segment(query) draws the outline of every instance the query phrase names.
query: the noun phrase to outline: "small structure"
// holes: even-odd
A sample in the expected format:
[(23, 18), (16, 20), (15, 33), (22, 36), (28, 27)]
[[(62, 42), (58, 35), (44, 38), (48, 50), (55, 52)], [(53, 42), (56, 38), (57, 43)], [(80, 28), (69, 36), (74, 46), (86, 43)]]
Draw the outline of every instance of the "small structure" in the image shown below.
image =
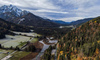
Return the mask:
[(35, 30), (30, 30), (32, 32)]
[(53, 49), (51, 53), (51, 55), (55, 55), (56, 51), (56, 49)]
[(58, 27), (61, 28), (63, 28), (63, 26)]
[(50, 37), (51, 40), (55, 39), (53, 38), (55, 37)]

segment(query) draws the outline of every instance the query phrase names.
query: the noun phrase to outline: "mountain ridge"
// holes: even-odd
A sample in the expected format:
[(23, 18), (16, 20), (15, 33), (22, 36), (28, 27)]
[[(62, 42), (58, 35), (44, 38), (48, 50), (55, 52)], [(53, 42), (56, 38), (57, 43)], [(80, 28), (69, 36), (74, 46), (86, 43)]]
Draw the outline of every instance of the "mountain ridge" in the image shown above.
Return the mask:
[(25, 11), (23, 11), (15, 6), (11, 5), (8, 6), (6, 5), (2, 6), (0, 8), (0, 18), (4, 19), (8, 21), (10, 19), (12, 19), (23, 16), (24, 15), (26, 15), (30, 12), (23, 10)]
[(94, 18), (83, 18), (85, 19), (80, 19), (75, 21), (69, 22), (67, 22), (59, 20), (52, 20), (53, 22), (65, 25), (79, 25), (84, 23), (93, 19)]
[(23, 32), (30, 32), (30, 28), (25, 26), (18, 25), (7, 21), (0, 18), (0, 39), (5, 38), (5, 35), (8, 34), (15, 35), (11, 32), (9, 31), (17, 31), (20, 32), (18, 31)]
[(59, 27), (60, 25), (60, 24), (52, 22), (53, 21), (48, 21), (47, 19), (43, 19), (42, 17), (37, 16), (32, 13), (27, 11), (23, 11), (15, 6), (12, 5), (8, 6), (5, 5), (1, 7), (0, 10), (0, 18), (1, 18), (8, 21), (18, 24), (31, 26), (36, 27)]

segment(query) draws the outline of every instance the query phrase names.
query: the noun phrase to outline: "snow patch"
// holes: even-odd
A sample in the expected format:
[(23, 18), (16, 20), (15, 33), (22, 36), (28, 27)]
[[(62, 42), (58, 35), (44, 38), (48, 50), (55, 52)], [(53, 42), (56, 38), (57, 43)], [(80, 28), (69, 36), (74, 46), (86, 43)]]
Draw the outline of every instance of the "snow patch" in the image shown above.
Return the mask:
[[(19, 17), (25, 15), (29, 13), (28, 11), (23, 11), (15, 6), (11, 5), (9, 6), (3, 5), (5, 6), (0, 7), (0, 14), (8, 12), (12, 13), (14, 16)], [(11, 14), (11, 16), (12, 16), (12, 15)], [(9, 17), (10, 17), (10, 16), (9, 15)]]
[(25, 20), (25, 18), (23, 18), (19, 20), (18, 24)]

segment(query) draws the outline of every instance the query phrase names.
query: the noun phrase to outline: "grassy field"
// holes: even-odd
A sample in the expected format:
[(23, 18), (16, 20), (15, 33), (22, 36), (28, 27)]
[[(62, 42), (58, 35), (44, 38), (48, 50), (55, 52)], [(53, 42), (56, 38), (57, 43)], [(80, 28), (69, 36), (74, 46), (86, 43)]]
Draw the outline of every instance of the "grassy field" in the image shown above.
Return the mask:
[[(10, 48), (11, 46), (14, 47), (18, 46), (20, 48), (28, 42), (26, 41), (30, 41), (32, 43), (36, 43), (38, 40), (38, 38), (33, 38), (32, 40), (30, 39), (31, 37), (24, 36), (18, 35), (13, 36), (9, 35), (6, 35), (6, 38), (2, 39), (0, 39), (0, 44), (6, 48)], [(12, 57), (8, 60), (19, 60), (25, 56), (31, 53), (31, 52), (18, 51), (13, 54), (12, 53)], [(13, 50), (6, 50), (0, 49), (0, 59), (4, 58), (5, 57), (9, 54), (13, 52)], [(34, 33), (20, 33), (24, 35), (24, 34), (30, 36), (34, 36), (34, 37), (38, 36), (42, 36), (41, 35)]]
[(13, 30), (13, 33), (18, 34), (30, 36), (40, 36), (42, 35), (32, 32), (32, 33), (20, 32), (14, 32)]
[(25, 56), (31, 53), (32, 52), (28, 52), (18, 51), (13, 54), (12, 53), (12, 57), (8, 60), (19, 60)]
[[(17, 36), (6, 35), (6, 38), (2, 39), (0, 39), (0, 44), (6, 48), (8, 48), (12, 46), (13, 47), (19, 46), (17, 47), (21, 48), (24, 44), (25, 46), (26, 42), (30, 40), (30, 37), (26, 37), (29, 36), (33, 36), (34, 37), (41, 36), (41, 35), (36, 33), (32, 33), (20, 32), (15, 32), (13, 33), (25, 35), (27, 36), (15, 35)], [(35, 38), (30, 42), (35, 42), (39, 39)]]
[(20, 48), (28, 42), (19, 42), (21, 43), (17, 46)]
[(34, 43), (38, 41), (38, 38), (33, 38), (33, 40), (31, 40), (31, 43)]
[(0, 60), (5, 57), (9, 54), (13, 52), (13, 50), (6, 50), (0, 49)]
[[(30, 37), (22, 36), (18, 35), (14, 36), (7, 35), (7, 38), (3, 39), (0, 39), (1, 45), (7, 48), (12, 47), (10, 46), (15, 47), (19, 45), (20, 45), (21, 41), (22, 43), (25, 42), (26, 42), (30, 40)], [(4, 42), (4, 43), (3, 44), (3, 42)]]

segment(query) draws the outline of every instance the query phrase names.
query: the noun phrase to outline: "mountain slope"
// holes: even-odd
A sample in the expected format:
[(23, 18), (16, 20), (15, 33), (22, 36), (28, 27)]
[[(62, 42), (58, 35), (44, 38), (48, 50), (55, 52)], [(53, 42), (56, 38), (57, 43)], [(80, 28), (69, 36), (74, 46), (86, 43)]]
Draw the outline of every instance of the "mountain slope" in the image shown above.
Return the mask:
[(31, 26), (38, 27), (58, 27), (60, 24), (55, 23), (42, 18), (31, 13), (28, 13), (28, 14), (21, 17), (17, 18), (14, 20), (13, 21), (14, 23), (18, 23), (19, 24)]
[(70, 25), (71, 22), (66, 22), (59, 20), (52, 20), (53, 22), (58, 23), (64, 25)]
[(60, 26), (60, 24), (52, 22), (53, 21), (49, 21), (46, 19), (44, 19), (31, 13), (32, 12), (24, 11), (23, 11), (15, 6), (11, 5), (9, 6), (3, 5), (5, 6), (0, 7), (0, 18), (1, 18), (8, 21), (18, 24), (26, 25), (30, 26), (39, 27), (56, 27)]
[(29, 30), (27, 26), (18, 25), (4, 20), (0, 18), (0, 27), (10, 30), (16, 31), (20, 31), (25, 32), (26, 30), (26, 32), (30, 31), (30, 28)]
[(58, 23), (62, 25), (77, 25), (78, 26), (84, 23), (93, 19), (94, 18), (84, 18), (86, 19), (82, 19), (70, 22), (60, 21), (62, 20), (50, 20), (53, 22)]
[(9, 22), (6, 21), (0, 18), (0, 38), (4, 38), (5, 36), (5, 34), (11, 34), (10, 30), (13, 31), (18, 31), (25, 32), (29, 32), (31, 30), (27, 28), (29, 27), (23, 26), (22, 26)]
[(17, 8), (16, 6), (10, 5), (9, 6), (3, 5), (5, 6), (1, 6), (0, 9), (0, 18), (4, 19), (8, 21), (12, 20), (18, 17), (20, 17), (24, 15), (26, 15), (30, 12), (26, 11), (22, 11), (22, 10)]
[(100, 55), (100, 17), (98, 17), (96, 18), (91, 20), (87, 22), (75, 29), (66, 34), (63, 38), (62, 36), (62, 39), (60, 39), (57, 45), (58, 51), (57, 50), (58, 54), (58, 60), (65, 60), (66, 59), (71, 60), (75, 59), (79, 60), (88, 59), (86, 60), (90, 59), (94, 60), (95, 59), (96, 60), (97, 58), (100, 59), (99, 57)]

